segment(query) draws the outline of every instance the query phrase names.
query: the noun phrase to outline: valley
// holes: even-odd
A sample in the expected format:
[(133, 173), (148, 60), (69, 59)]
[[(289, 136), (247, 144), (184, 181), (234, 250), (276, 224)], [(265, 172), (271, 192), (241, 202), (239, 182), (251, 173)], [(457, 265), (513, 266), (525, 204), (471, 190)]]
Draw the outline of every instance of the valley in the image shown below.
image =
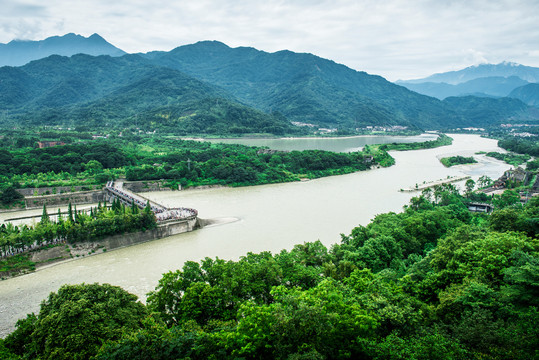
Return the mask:
[[(300, 40), (292, 47), (260, 47), (240, 46), (245, 42), (231, 39), (221, 27), (247, 23), (221, 20), (203, 29), (218, 29), (226, 42), (194, 39), (190, 26), (207, 16), (184, 16), (208, 4), (204, 1), (180, 14), (186, 27), (162, 41), (180, 38), (171, 50), (124, 51), (95, 33), (87, 37), (71, 33), (39, 40), (14, 40), (0, 46), (0, 350), (1, 359), (289, 359), (530, 359), (537, 350), (539, 175), (539, 147), (538, 68), (505, 61), (494, 64), (484, 63), (483, 52), (469, 49), (474, 65), (417, 79), (392, 82), (362, 70), (363, 62), (385, 44), (377, 63), (392, 59), (394, 68), (416, 56), (413, 68), (420, 74), (419, 62), (433, 70), (438, 56), (454, 56), (441, 70), (456, 66), (455, 53), (464, 58), (462, 47), (445, 52), (434, 46), (414, 55), (415, 43), (398, 52), (399, 42), (365, 31), (377, 42), (363, 51), (355, 35), (346, 45), (325, 39), (328, 29), (305, 31), (310, 22), (298, 22)], [(331, 44), (325, 54), (352, 53), (354, 61), (342, 63), (304, 51)], [(53, 15), (50, 6), (8, 5), (5, 12), (21, 11)], [(428, 30), (415, 33), (428, 38), (448, 11), (436, 11)], [(211, 19), (236, 8), (233, 4), (212, 8)], [(316, 35), (316, 47), (302, 47), (311, 34)], [(340, 20), (330, 27), (354, 34)], [(520, 53), (521, 59), (534, 59), (535, 48)], [(0, 28), (0, 35), (25, 25), (21, 23)], [(172, 29), (172, 11), (159, 19)], [(129, 43), (145, 36), (149, 28), (130, 36)], [(402, 17), (415, 23), (422, 11)], [(302, 19), (304, 12), (296, 10), (294, 18)], [(121, 38), (122, 30), (106, 34)], [(436, 39), (436, 45), (446, 43), (446, 37)], [(389, 18), (371, 16), (384, 24)], [(275, 11), (270, 1), (264, 8)]]

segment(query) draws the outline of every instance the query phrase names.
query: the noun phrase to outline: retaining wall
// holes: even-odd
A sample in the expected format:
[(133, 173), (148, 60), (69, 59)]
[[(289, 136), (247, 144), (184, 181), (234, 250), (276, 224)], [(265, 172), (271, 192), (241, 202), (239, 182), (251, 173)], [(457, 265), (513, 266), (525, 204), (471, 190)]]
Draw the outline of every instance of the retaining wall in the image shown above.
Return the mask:
[[(178, 234), (192, 231), (203, 226), (199, 219), (195, 217), (191, 219), (171, 222), (159, 225), (156, 229), (112, 236), (94, 241), (70, 244), (66, 247), (62, 246), (32, 252), (31, 260), (37, 263), (37, 267), (41, 267), (69, 259), (84, 256), (101, 253), (105, 251), (138, 244)], [(4, 276), (10, 276), (10, 274), (0, 274)]]
[(145, 242), (195, 230), (199, 227), (197, 218), (192, 218), (194, 219), (177, 221), (159, 225), (157, 228), (143, 232), (138, 232), (118, 235), (95, 241), (108, 250)]
[(170, 188), (165, 186), (165, 181), (133, 181), (131, 182), (124, 182), (123, 186), (125, 189), (135, 193), (155, 191), (167, 191), (171, 190)]
[(45, 203), (47, 206), (52, 205), (67, 205), (70, 201), (72, 205), (81, 204), (85, 204), (96, 203), (100, 201), (104, 201), (105, 197), (103, 190), (92, 191), (86, 191), (82, 192), (58, 194), (54, 195), (34, 196), (25, 197), (24, 201), (27, 209), (37, 208), (41, 208)]
[(94, 185), (89, 185), (87, 186), (64, 186), (52, 187), (30, 188), (26, 188), (16, 189), (16, 191), (26, 197), (30, 196), (34, 196), (51, 195), (65, 194), (84, 191), (97, 190), (102, 188), (102, 186)]

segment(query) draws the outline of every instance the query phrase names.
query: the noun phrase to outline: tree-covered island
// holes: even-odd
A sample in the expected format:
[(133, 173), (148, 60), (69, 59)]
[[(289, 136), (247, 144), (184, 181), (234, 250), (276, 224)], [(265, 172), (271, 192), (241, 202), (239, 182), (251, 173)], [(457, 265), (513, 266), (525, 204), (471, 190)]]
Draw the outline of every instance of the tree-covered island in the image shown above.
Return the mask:
[(440, 161), (445, 167), (449, 167), (457, 165), (470, 164), (477, 163), (477, 160), (474, 159), (473, 156), (469, 157), (467, 157), (456, 155), (458, 156), (454, 156), (442, 158), (441, 157)]
[(206, 185), (242, 186), (294, 181), (348, 173), (365, 170), (378, 165), (388, 166), (394, 163), (385, 150), (375, 147), (352, 153), (339, 153), (317, 150), (283, 152), (240, 145), (214, 144), (209, 142), (183, 140), (172, 137), (127, 135), (110, 138), (83, 139), (65, 136), (63, 144), (45, 148), (36, 148), (37, 139), (29, 134), (13, 133), (11, 137), (0, 138), (0, 189), (4, 206), (18, 200), (12, 190), (16, 188), (33, 188), (48, 187), (53, 188), (63, 186), (82, 186), (87, 189), (103, 186), (108, 180), (122, 178), (129, 180), (165, 180), (172, 189)]

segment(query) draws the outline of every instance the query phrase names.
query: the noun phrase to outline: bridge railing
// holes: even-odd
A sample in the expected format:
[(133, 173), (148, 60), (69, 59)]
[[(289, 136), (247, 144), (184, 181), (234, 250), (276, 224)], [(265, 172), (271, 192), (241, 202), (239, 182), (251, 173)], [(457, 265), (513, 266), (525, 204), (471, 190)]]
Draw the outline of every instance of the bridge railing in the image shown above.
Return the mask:
[[(180, 207), (178, 208), (167, 208), (159, 204), (155, 205), (150, 204), (150, 208), (155, 215), (158, 222), (173, 220), (182, 220), (194, 218), (198, 217), (198, 212), (196, 209)], [(113, 195), (118, 197), (130, 204), (134, 204), (142, 209), (146, 207), (148, 203), (145, 203), (131, 194), (131, 193), (114, 187), (114, 182), (110, 181), (106, 184), (105, 189)]]

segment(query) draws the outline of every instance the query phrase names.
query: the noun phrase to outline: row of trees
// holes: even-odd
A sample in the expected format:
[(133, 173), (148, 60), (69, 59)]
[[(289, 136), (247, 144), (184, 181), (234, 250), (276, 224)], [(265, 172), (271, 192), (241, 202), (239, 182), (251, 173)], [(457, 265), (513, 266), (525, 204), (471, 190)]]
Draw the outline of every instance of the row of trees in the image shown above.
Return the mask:
[(109, 285), (86, 285), (64, 286), (42, 304), (40, 312), (18, 322), (16, 330), (0, 343), (0, 351), (12, 357), (51, 359), (73, 358), (118, 359), (162, 359), (179, 358), (202, 359), (346, 359), (534, 359), (538, 347), (539, 295), (539, 199), (533, 199), (524, 207), (517, 203), (496, 211), (491, 215), (469, 213), (464, 200), (450, 185), (433, 198), (427, 194), (414, 198), (402, 213), (379, 214), (370, 224), (354, 229), (329, 249), (319, 242), (301, 244), (279, 253), (248, 253), (237, 261), (207, 258), (199, 262), (186, 262), (182, 269), (166, 273), (148, 298), (146, 308), (132, 298), (122, 303), (129, 295), (117, 287), (104, 294)]
[(100, 204), (95, 208), (91, 208), (89, 212), (78, 211), (69, 204), (67, 213), (64, 218), (59, 209), (54, 222), (47, 213), (46, 205), (44, 206), (41, 220), (35, 227), (24, 225), (19, 227), (10, 223), (0, 225), (0, 257), (6, 257), (46, 245), (69, 242), (73, 243), (93, 240), (121, 233), (152, 229), (156, 227), (156, 219), (148, 205), (142, 212), (136, 206), (128, 207), (115, 200), (110, 209)]

